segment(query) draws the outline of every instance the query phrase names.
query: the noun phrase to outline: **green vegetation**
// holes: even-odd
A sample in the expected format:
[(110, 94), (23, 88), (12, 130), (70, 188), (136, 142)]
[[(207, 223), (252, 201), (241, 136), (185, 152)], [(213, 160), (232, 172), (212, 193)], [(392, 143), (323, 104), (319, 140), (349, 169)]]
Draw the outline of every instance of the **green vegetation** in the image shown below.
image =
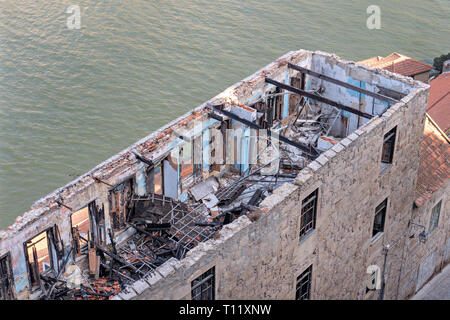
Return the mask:
[(443, 64), (445, 61), (450, 59), (450, 53), (447, 54), (444, 54), (439, 57), (434, 58), (434, 61), (433, 65), (435, 69), (439, 71), (440, 74), (442, 72)]

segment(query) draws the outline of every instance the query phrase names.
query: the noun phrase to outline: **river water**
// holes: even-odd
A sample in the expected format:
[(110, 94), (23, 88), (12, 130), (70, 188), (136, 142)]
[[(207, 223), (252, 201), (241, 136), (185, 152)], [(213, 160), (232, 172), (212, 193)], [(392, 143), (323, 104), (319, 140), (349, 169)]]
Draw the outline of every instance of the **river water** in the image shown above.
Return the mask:
[[(162, 1), (34, 0), (0, 0), (0, 229), (4, 229), (41, 197), (72, 180), (164, 124), (198, 105), (287, 52), (301, 48), (333, 52), (348, 60), (359, 60), (377, 55), (384, 56), (394, 51), (431, 63), (434, 57), (450, 51), (450, 0), (305, 1), (301, 0), (267, 1), (257, 0), (215, 2), (210, 0), (194, 1), (166, 0)], [(366, 8), (372, 4), (380, 5), (381, 12), (381, 29), (368, 29)], [(68, 29), (66, 9), (73, 4), (80, 7), (80, 29)]]

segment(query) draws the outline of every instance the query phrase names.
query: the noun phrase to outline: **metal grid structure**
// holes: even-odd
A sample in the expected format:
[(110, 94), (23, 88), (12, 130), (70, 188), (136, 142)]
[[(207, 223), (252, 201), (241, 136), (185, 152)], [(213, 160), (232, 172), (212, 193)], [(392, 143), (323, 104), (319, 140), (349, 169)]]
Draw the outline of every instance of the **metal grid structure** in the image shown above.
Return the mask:
[(177, 256), (179, 259), (183, 258), (187, 251), (188, 251), (194, 247), (200, 242), (206, 241), (213, 235), (216, 230), (215, 228), (209, 227), (196, 226), (196, 222), (205, 220), (208, 216), (208, 212), (207, 208), (204, 204), (200, 204), (192, 210), (188, 211), (177, 209), (178, 205), (177, 205), (159, 220), (160, 223), (167, 221), (171, 224), (171, 236), (168, 238), (175, 243), (177, 250)]
[[(140, 239), (136, 241), (130, 240), (125, 243), (118, 248), (118, 254), (123, 257), (127, 257), (127, 261), (130, 265), (134, 266), (134, 274), (141, 278), (148, 276), (154, 273), (158, 258), (155, 254), (152, 254), (152, 251), (146, 246), (149, 241), (144, 239), (146, 238), (145, 236)], [(129, 265), (125, 265), (118, 267), (119, 271), (125, 268), (129, 268)], [(131, 277), (127, 280), (132, 280)], [(121, 276), (124, 276), (123, 272)]]

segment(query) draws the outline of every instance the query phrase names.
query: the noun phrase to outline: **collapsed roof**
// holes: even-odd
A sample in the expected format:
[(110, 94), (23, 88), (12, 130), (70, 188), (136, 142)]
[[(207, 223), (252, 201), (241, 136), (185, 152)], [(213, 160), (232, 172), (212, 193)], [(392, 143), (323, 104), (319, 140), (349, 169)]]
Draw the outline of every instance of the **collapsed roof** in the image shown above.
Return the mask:
[[(219, 229), (245, 214), (256, 220), (262, 213), (257, 205), (283, 183), (293, 181), (298, 173), (321, 154), (375, 117), (379, 116), (415, 89), (418, 84), (409, 79), (380, 70), (375, 71), (338, 58), (330, 54), (300, 50), (286, 54), (251, 76), (232, 86), (217, 96), (109, 159), (79, 178), (37, 202), (5, 232), (0, 232), (0, 250), (11, 244), (19, 255), (23, 243), (35, 245), (28, 237), (37, 234), (36, 230), (47, 233), (50, 247), (55, 249), (56, 263), (49, 260), (50, 267), (44, 273), (35, 256), (27, 256), (28, 269), (35, 273), (36, 282), (20, 279), (22, 287), (38, 285), (43, 299), (108, 299), (130, 284), (148, 275), (171, 258), (182, 259), (190, 249), (212, 237)], [(83, 217), (75, 224), (72, 216), (87, 207)], [(48, 227), (57, 226), (50, 233)], [(63, 241), (57, 241), (59, 232)]]

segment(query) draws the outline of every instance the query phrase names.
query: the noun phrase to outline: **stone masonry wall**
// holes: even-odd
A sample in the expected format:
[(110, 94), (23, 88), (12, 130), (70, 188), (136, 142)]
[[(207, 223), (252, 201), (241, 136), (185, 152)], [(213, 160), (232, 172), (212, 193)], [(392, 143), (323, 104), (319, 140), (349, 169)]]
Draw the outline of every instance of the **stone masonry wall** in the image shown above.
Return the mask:
[[(422, 281), (419, 281), (419, 270), (421, 265), (432, 254), (432, 263), (429, 275), (440, 271), (450, 260), (450, 197), (450, 183), (448, 180), (447, 183), (434, 193), (430, 199), (428, 199), (422, 207), (413, 209), (411, 219), (415, 223), (424, 226), (425, 230), (428, 234), (428, 240), (424, 243), (419, 242), (418, 235), (423, 229), (419, 227), (412, 227), (411, 231), (408, 235), (415, 236), (412, 238), (407, 238), (403, 254), (404, 258), (398, 295), (399, 299), (405, 299), (410, 297), (416, 293), (423, 285)], [(429, 233), (430, 220), (432, 209), (439, 201), (442, 201), (438, 227)]]
[[(214, 265), (216, 269), (216, 299), (294, 299), (296, 277), (309, 266), (313, 264), (312, 299), (362, 299), (378, 298), (372, 293), (365, 295), (367, 280), (366, 268), (373, 263), (383, 268), (383, 246), (391, 244), (386, 265), (386, 283), (385, 298), (394, 300), (397, 291), (402, 250), (411, 213), (419, 161), (419, 153), (428, 94), (428, 86), (418, 86), (417, 90), (392, 107), (380, 117), (376, 117), (326, 152), (300, 172), (294, 184), (285, 184), (262, 202), (259, 218), (252, 223), (248, 217), (242, 217), (221, 230), (217, 239), (212, 239), (191, 250), (183, 261), (171, 261), (158, 268), (155, 276), (137, 283), (130, 291), (119, 294), (118, 299), (190, 299), (190, 282)], [(302, 200), (318, 187), (319, 193), (316, 229), (299, 242), (300, 210)], [(380, 164), (383, 135), (396, 126), (397, 130), (393, 164), (380, 174)], [(375, 239), (371, 239), (375, 207), (386, 198), (388, 202), (384, 233)]]
[[(215, 266), (216, 299), (294, 299), (296, 279), (308, 266), (313, 265), (311, 299), (376, 299), (375, 293), (364, 294), (367, 281), (366, 268), (373, 263), (383, 268), (384, 263), (383, 246), (391, 245), (386, 261), (386, 282), (385, 299), (396, 299), (400, 287), (405, 292), (410, 288), (401, 282), (409, 280), (408, 274), (400, 274), (404, 245), (407, 241), (408, 223), (410, 219), (419, 162), (419, 153), (429, 86), (383, 71), (348, 64), (347, 68), (355, 68), (372, 71), (380, 79), (395, 79), (414, 91), (380, 116), (374, 118), (327, 151), (300, 172), (294, 183), (285, 183), (260, 204), (261, 211), (240, 218), (223, 228), (216, 237), (198, 245), (182, 260), (171, 259), (157, 269), (152, 277), (138, 281), (127, 291), (121, 292), (115, 299), (191, 299), (191, 281), (209, 269)], [(136, 149), (152, 159), (163, 144), (165, 135), (176, 122), (188, 121), (188, 113), (95, 168), (69, 185), (60, 189), (35, 204), (30, 211), (16, 222), (9, 231), (0, 233), (0, 254), (11, 252), (17, 298), (22, 299), (30, 298), (23, 245), (25, 241), (55, 224), (59, 226), (65, 246), (71, 242), (69, 209), (57, 206), (54, 201), (59, 194), (65, 199), (64, 203), (75, 210), (96, 199), (104, 204), (107, 223), (109, 211), (107, 197), (109, 186), (92, 181), (92, 173), (114, 185), (135, 174), (141, 164), (131, 155), (131, 150)], [(245, 103), (262, 95), (270, 86), (264, 86), (264, 75), (281, 81), (287, 72), (286, 61), (309, 67), (313, 53), (301, 50), (287, 54), (248, 78), (229, 88), (209, 102), (222, 99), (230, 103)], [(315, 230), (299, 240), (301, 201), (318, 187), (317, 221)], [(396, 126), (397, 130), (393, 164), (382, 172), (380, 166), (383, 135)], [(376, 206), (387, 197), (388, 203), (384, 234), (372, 240), (372, 226)], [(348, 63), (328, 54), (327, 63), (338, 63), (343, 67)], [(202, 104), (191, 114), (200, 113), (206, 104)], [(162, 134), (161, 142), (153, 142)], [(412, 260), (410, 269), (417, 268)]]

